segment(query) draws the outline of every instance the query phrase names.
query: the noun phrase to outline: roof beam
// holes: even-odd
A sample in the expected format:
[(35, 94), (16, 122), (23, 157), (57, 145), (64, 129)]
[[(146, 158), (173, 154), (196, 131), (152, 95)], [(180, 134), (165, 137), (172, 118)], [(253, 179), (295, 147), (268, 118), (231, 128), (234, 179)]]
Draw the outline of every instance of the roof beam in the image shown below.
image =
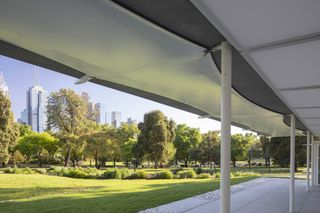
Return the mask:
[(313, 86), (298, 87), (286, 88), (278, 89), (278, 91), (292, 91), (305, 90), (320, 89), (320, 85), (311, 85)]
[(294, 37), (287, 39), (271, 42), (266, 43), (251, 47), (241, 50), (239, 51), (249, 53), (262, 51), (272, 49), (277, 48), (294, 45), (307, 42), (318, 40), (320, 39), (320, 32), (315, 32), (317, 33), (306, 34), (306, 35)]

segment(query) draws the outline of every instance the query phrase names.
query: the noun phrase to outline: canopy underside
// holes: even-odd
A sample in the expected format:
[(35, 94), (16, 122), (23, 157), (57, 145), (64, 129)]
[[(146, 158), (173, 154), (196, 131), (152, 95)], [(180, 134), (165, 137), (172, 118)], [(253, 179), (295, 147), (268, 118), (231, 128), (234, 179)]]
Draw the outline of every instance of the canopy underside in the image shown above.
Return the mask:
[[(166, 104), (201, 115), (208, 115), (215, 119), (220, 120), (220, 72), (215, 62), (210, 54), (205, 54), (207, 48), (203, 45), (183, 38), (158, 26), (110, 1), (86, 1), (82, 0), (54, 1), (33, 0), (27, 1), (7, 0), (1, 2), (0, 13), (0, 48), (1, 54), (29, 62), (73, 76), (78, 77), (84, 74), (94, 77), (93, 82)], [(234, 124), (243, 128), (267, 135), (278, 136), (290, 136), (290, 129), (283, 121), (283, 114), (268, 110), (253, 103), (240, 95), (237, 91), (233, 89), (232, 96), (232, 120)], [(236, 59), (238, 54), (235, 49), (234, 55)]]

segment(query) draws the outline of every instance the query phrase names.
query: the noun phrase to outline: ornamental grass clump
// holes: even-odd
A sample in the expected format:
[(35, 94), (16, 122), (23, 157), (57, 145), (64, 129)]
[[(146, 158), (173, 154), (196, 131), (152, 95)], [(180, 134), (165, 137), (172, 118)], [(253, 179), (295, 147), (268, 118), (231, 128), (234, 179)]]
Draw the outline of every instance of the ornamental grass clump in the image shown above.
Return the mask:
[(128, 169), (124, 168), (122, 169), (107, 169), (102, 175), (103, 178), (110, 179), (125, 179), (129, 177), (130, 175), (130, 171)]
[(181, 179), (194, 178), (197, 176), (196, 172), (193, 170), (182, 170), (184, 171), (179, 171), (177, 174)]
[(156, 179), (173, 179), (173, 173), (171, 171), (167, 170), (163, 170), (163, 171), (156, 173), (154, 177)]
[(211, 178), (210, 174), (206, 173), (202, 173), (196, 176), (198, 177), (195, 178), (200, 179), (207, 179)]
[(129, 179), (147, 179), (147, 172), (143, 170), (138, 170), (138, 171), (131, 174), (128, 178)]

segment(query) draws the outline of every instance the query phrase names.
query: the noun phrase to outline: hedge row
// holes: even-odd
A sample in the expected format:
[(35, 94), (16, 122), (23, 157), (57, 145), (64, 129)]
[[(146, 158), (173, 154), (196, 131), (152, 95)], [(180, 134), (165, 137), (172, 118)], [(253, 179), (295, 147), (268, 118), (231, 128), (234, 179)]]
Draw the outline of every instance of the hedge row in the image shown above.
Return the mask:
[[(7, 168), (3, 173), (20, 174), (45, 174), (59, 176), (69, 177), (73, 178), (94, 179), (188, 179), (195, 178), (199, 179), (220, 178), (220, 173), (216, 173), (212, 175), (208, 173), (202, 173), (198, 174), (193, 170), (178, 170), (173, 173), (169, 170), (163, 170), (152, 174), (148, 174), (145, 170), (139, 170), (135, 172), (131, 173), (128, 169), (124, 168), (120, 169), (116, 168), (115, 169), (99, 170), (95, 168), (70, 168), (55, 166), (48, 169), (42, 168), (33, 169), (27, 168), (16, 168), (18, 167), (11, 168)], [(257, 176), (257, 173), (252, 173), (236, 172), (231, 174), (231, 177), (246, 176)]]

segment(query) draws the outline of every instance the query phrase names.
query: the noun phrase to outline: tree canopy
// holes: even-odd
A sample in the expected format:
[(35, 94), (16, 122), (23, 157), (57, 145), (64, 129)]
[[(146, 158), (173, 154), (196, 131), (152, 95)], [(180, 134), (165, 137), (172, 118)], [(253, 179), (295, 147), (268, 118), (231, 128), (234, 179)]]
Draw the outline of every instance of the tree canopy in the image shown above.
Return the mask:
[(11, 110), (11, 103), (8, 97), (7, 97), (2, 93), (0, 91), (0, 162), (3, 166), (7, 164), (10, 158), (10, 152), (12, 152), (15, 145), (19, 136), (19, 128), (18, 124), (15, 123), (14, 120), (13, 114)]

